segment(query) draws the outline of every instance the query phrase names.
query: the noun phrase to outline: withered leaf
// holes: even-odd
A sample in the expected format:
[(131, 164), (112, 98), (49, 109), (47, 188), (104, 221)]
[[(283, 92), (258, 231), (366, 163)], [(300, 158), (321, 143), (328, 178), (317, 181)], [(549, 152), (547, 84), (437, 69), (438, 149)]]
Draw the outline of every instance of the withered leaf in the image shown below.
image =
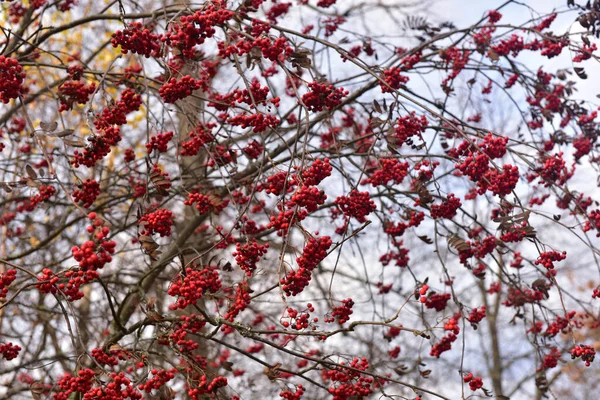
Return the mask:
[(28, 164), (27, 163), (25, 168), (27, 175), (30, 177), (28, 178), (34, 179), (34, 180), (38, 178), (38, 176), (36, 172), (32, 166)]
[(55, 121), (48, 123), (42, 121), (41, 123), (40, 121), (40, 128), (45, 131), (50, 132), (52, 132), (56, 130), (58, 126), (58, 123)]

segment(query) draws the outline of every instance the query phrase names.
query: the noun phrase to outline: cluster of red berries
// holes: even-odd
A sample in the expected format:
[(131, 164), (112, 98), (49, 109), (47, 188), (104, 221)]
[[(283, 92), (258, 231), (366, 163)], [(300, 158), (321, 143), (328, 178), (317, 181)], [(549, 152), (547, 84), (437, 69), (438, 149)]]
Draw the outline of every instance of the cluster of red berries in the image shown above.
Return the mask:
[(372, 173), (370, 177), (362, 182), (361, 183), (365, 184), (369, 183), (373, 186), (387, 185), (391, 181), (396, 184), (400, 184), (408, 174), (409, 164), (406, 162), (401, 162), (397, 159), (384, 159), (380, 160), (380, 167)]
[(144, 27), (142, 23), (138, 22), (132, 22), (123, 30), (117, 30), (112, 36), (111, 43), (114, 48), (120, 46), (123, 54), (127, 54), (129, 52), (142, 55), (147, 58), (151, 57), (160, 57), (161, 51), (160, 39), (159, 35), (154, 34), (148, 29)]
[(153, 368), (150, 372), (153, 374), (152, 378), (148, 379), (145, 383), (138, 385), (138, 389), (147, 392), (145, 393), (150, 393), (154, 390), (158, 390), (175, 377), (175, 372), (177, 372), (177, 369), (166, 370)]
[(390, 93), (400, 88), (409, 81), (409, 77), (401, 74), (404, 68), (397, 66), (385, 70), (383, 74), (383, 82), (380, 82), (381, 89), (383, 93)]
[(210, 143), (216, 140), (211, 131), (216, 125), (213, 123), (204, 124), (200, 123), (189, 133), (189, 139), (182, 143), (181, 156), (194, 156), (198, 154), (201, 148)]
[[(307, 312), (300, 312), (293, 308), (289, 307), (286, 309), (287, 317), (291, 320), (291, 324), (289, 321), (283, 321), (282, 324), (285, 328), (291, 327), (297, 330), (302, 330), (308, 328), (310, 324), (310, 314)], [(309, 311), (314, 312), (314, 309), (309, 302)], [(315, 318), (314, 322), (318, 322), (318, 318)]]
[(181, 79), (172, 78), (162, 86), (159, 89), (159, 93), (165, 103), (174, 103), (191, 95), (192, 95), (193, 91), (200, 89), (202, 85), (202, 81), (195, 79), (188, 75), (184, 75)]
[(183, 203), (190, 206), (195, 205), (195, 207), (201, 215), (205, 214), (212, 211), (217, 214), (221, 212), (227, 205), (229, 201), (223, 201), (219, 199), (212, 195), (207, 195), (199, 193), (190, 193), (187, 200)]
[(506, 299), (502, 304), (508, 307), (520, 307), (528, 303), (535, 303), (540, 301), (544, 299), (544, 293), (538, 290), (524, 289), (519, 288), (509, 287)]
[(16, 273), (18, 272), (14, 269), (9, 269), (4, 273), (0, 273), (0, 298), (6, 298), (6, 297), (8, 293), (8, 288), (16, 278)]
[(456, 341), (460, 330), (458, 323), (460, 321), (461, 315), (460, 313), (455, 313), (444, 325), (444, 330), (451, 332), (443, 337), (440, 342), (436, 343), (432, 348), (429, 355), (439, 358), (441, 354), (447, 351), (451, 350), (452, 343)]
[(350, 298), (348, 299), (342, 300), (342, 305), (334, 307), (331, 313), (330, 317), (327, 317), (323, 320), (326, 322), (334, 322), (336, 318), (339, 324), (343, 324), (349, 320), (350, 316), (353, 312), (352, 308), (355, 302)]
[(554, 262), (558, 262), (566, 259), (566, 252), (550, 251), (548, 252), (544, 252), (540, 254), (538, 258), (535, 262), (536, 265), (542, 265), (548, 269), (554, 269)]
[(88, 102), (89, 98), (94, 92), (96, 88), (95, 82), (88, 85), (84, 82), (76, 80), (69, 80), (60, 85), (58, 89), (58, 95), (60, 102), (59, 112), (70, 110), (72, 109), (74, 104), (85, 104)]
[(258, 159), (261, 154), (263, 153), (264, 149), (263, 145), (261, 144), (257, 141), (253, 140), (247, 144), (242, 150), (243, 152), (248, 158), (253, 159)]
[(288, 272), (285, 277), (281, 279), (282, 290), (289, 296), (295, 296), (301, 293), (308, 285), (311, 279), (311, 275), (314, 268), (327, 256), (327, 252), (333, 243), (330, 237), (325, 236), (317, 239), (311, 238), (303, 250), (303, 255), (297, 258), (298, 270)]
[(173, 310), (183, 309), (190, 305), (195, 304), (206, 293), (217, 293), (221, 288), (221, 283), (218, 272), (215, 267), (208, 266), (200, 270), (188, 267), (185, 271), (185, 275), (179, 276), (171, 285), (168, 291), (169, 296), (178, 297), (176, 302), (169, 307)]
[(56, 189), (51, 185), (43, 185), (39, 187), (39, 193), (32, 196), (28, 199), (18, 204), (17, 209), (18, 212), (31, 212), (41, 203), (47, 201), (56, 193)]
[(347, 21), (345, 17), (339, 16), (334, 16), (336, 17), (328, 18), (323, 20), (323, 24), (325, 29), (325, 34), (324, 32), (325, 37), (330, 37), (340, 28), (338, 27)]
[(0, 353), (4, 359), (9, 360), (11, 360), (17, 357), (19, 352), (21, 349), (21, 347), (10, 342), (5, 344), (0, 344)]
[(83, 369), (78, 372), (78, 376), (74, 377), (67, 373), (57, 384), (61, 390), (53, 395), (55, 400), (67, 400), (72, 397), (73, 393), (81, 393), (85, 399), (110, 400), (123, 400), (127, 399), (134, 400), (141, 400), (143, 396), (133, 385), (131, 381), (122, 372), (118, 373), (112, 372), (108, 375), (112, 381), (101, 387), (94, 387), (95, 379), (95, 372), (90, 369)]
[(544, 357), (543, 364), (543, 368), (546, 369), (550, 369), (556, 367), (561, 354), (559, 350), (555, 347), (551, 347), (551, 352)]
[(236, 251), (231, 254), (235, 257), (236, 262), (241, 269), (244, 270), (247, 276), (251, 276), (254, 271), (259, 260), (268, 252), (269, 244), (260, 245), (254, 239), (250, 242), (246, 244), (236, 243)]
[(300, 400), (304, 394), (304, 390), (302, 384), (298, 384), (296, 388), (295, 392), (288, 390), (287, 389), (280, 392), (280, 397), (286, 400)]
[(90, 168), (94, 166), (97, 162), (110, 153), (111, 147), (119, 143), (122, 138), (120, 133), (120, 129), (116, 125), (123, 125), (127, 123), (126, 115), (130, 113), (138, 110), (142, 104), (142, 100), (141, 96), (131, 89), (127, 88), (121, 94), (120, 100), (111, 106), (104, 109), (101, 114), (97, 115), (94, 124), (99, 133), (92, 135), (89, 139), (90, 144), (80, 153), (78, 149), (74, 151), (74, 158), (71, 162), (76, 169), (80, 165), (84, 165)]
[(449, 293), (437, 294), (439, 293), (432, 292), (427, 298), (426, 296), (425, 306), (430, 309), (434, 309), (437, 311), (441, 311), (445, 309), (449, 300), (450, 300), (451, 296)]
[(588, 138), (584, 136), (579, 136), (573, 140), (573, 147), (576, 151), (573, 155), (577, 160), (590, 153), (593, 147), (592, 141)]
[(106, 226), (104, 226), (104, 222), (101, 218), (97, 218), (96, 213), (92, 212), (87, 217), (94, 222), (86, 228), (87, 232), (93, 235), (93, 239), (85, 242), (81, 247), (75, 246), (72, 249), (72, 254), (75, 260), (79, 262), (79, 268), (84, 271), (101, 269), (106, 264), (112, 261), (111, 254), (115, 253), (116, 242), (106, 239), (111, 230)]
[(43, 293), (50, 293), (54, 294), (60, 291), (71, 301), (75, 301), (81, 299), (84, 294), (79, 290), (81, 286), (93, 281), (99, 277), (97, 270), (103, 268), (104, 265), (112, 261), (112, 255), (115, 252), (116, 242), (106, 239), (110, 231), (102, 219), (97, 217), (96, 213), (92, 212), (87, 217), (94, 222), (86, 228), (87, 232), (92, 235), (92, 239), (85, 242), (81, 247), (75, 246), (71, 249), (73, 257), (79, 264), (77, 269), (68, 271), (63, 275), (70, 280), (65, 284), (63, 283), (58, 284), (59, 278), (51, 270), (46, 268), (42, 271), (42, 275), (38, 276), (39, 283), (35, 286)]
[(16, 99), (24, 92), (22, 87), (25, 76), (25, 74), (22, 67), (17, 60), (9, 57), (0, 56), (0, 101), (6, 104), (12, 99)]
[(72, 194), (74, 200), (79, 203), (84, 207), (87, 208), (91, 206), (100, 194), (100, 186), (98, 182), (92, 179), (85, 179)]
[(243, 281), (237, 285), (235, 296), (226, 313), (223, 318), (233, 322), (236, 317), (250, 305), (251, 301), (251, 295), (250, 297), (251, 290), (249, 287), (247, 282)]
[(394, 132), (391, 138), (396, 146), (401, 147), (410, 137), (415, 136), (421, 137), (421, 134), (424, 132), (428, 125), (428, 121), (425, 116), (417, 117), (415, 112), (411, 112), (408, 116), (401, 117), (397, 120), (394, 128)]
[(571, 355), (572, 359), (581, 358), (585, 363), (585, 365), (589, 367), (594, 360), (596, 352), (591, 346), (585, 345), (576, 345), (571, 351)]
[(566, 334), (571, 328), (571, 324), (574, 324), (573, 318), (577, 315), (575, 311), (571, 311), (564, 315), (564, 318), (558, 315), (553, 323), (550, 323), (544, 332), (544, 336), (550, 337), (554, 337), (560, 333)]
[(107, 354), (100, 348), (96, 348), (91, 351), (91, 355), (99, 364), (103, 365), (107, 365), (114, 366), (118, 365), (119, 358), (117, 356), (120, 351), (111, 351), (111, 355)]
[(410, 227), (418, 227), (423, 221), (425, 216), (425, 212), (420, 212), (410, 211), (408, 214), (409, 223), (400, 222), (394, 223), (389, 221), (384, 224), (383, 228), (385, 233), (394, 238), (402, 236), (406, 230)]
[(216, 392), (219, 388), (227, 386), (228, 382), (226, 378), (222, 376), (218, 376), (213, 379), (209, 382), (208, 380), (209, 378), (204, 374), (200, 379), (196, 387), (188, 389), (187, 394), (192, 399), (202, 398), (201, 395), (211, 394)]
[(286, 235), (291, 227), (297, 223), (305, 219), (308, 215), (308, 211), (302, 209), (296, 210), (292, 209), (290, 210), (284, 210), (280, 211), (277, 215), (270, 216), (270, 221), (266, 228), (273, 228), (277, 230), (278, 236), (282, 236)]
[(454, 80), (464, 69), (467, 65), (469, 61), (471, 53), (469, 50), (460, 49), (456, 47), (450, 47), (442, 52), (441, 57), (442, 59), (449, 68), (451, 70), (447, 77), (442, 81), (442, 87), (448, 87), (452, 80)]
[(455, 217), (458, 209), (462, 204), (459, 198), (456, 198), (454, 194), (450, 194), (445, 201), (444, 201), (439, 205), (435, 204), (431, 205), (431, 217), (435, 219), (445, 218), (447, 219), (451, 219)]
[(333, 400), (340, 400), (352, 398), (367, 398), (373, 393), (373, 389), (374, 378), (364, 375), (359, 371), (366, 371), (369, 367), (368, 359), (364, 358), (355, 358), (350, 362), (349, 367), (354, 369), (344, 368), (346, 362), (342, 362), (340, 366), (333, 369), (326, 369), (322, 371), (322, 379), (325, 381), (339, 382), (338, 386), (329, 387), (329, 393), (333, 396)]
[(526, 46), (522, 37), (516, 34), (512, 34), (509, 39), (504, 39), (495, 45), (490, 47), (491, 51), (492, 51), (499, 57), (503, 57), (512, 54), (513, 57), (517, 57), (520, 52), (524, 50)]
[(348, 196), (341, 196), (336, 199), (335, 202), (344, 214), (350, 217), (354, 217), (358, 222), (362, 223), (366, 222), (366, 216), (377, 209), (374, 201), (370, 199), (370, 194), (367, 192), (359, 192), (353, 189)]
[(393, 243), (396, 248), (396, 251), (391, 251), (382, 255), (379, 260), (383, 266), (387, 266), (390, 262), (395, 261), (395, 265), (402, 268), (407, 266), (409, 261), (409, 250), (403, 247), (402, 248), (403, 242), (401, 241), (394, 241)]
[(331, 84), (315, 82), (311, 82), (309, 85), (310, 91), (302, 96), (302, 103), (307, 107), (309, 111), (319, 112), (326, 108), (331, 111), (342, 103), (342, 99), (349, 94), (349, 91), (342, 88), (335, 88), (335, 86)]
[(481, 377), (474, 377), (472, 373), (470, 371), (470, 373), (466, 375), (463, 379), (464, 383), (469, 383), (469, 386), (472, 391), (475, 391), (483, 387), (483, 381)]
[(429, 354), (434, 357), (439, 358), (441, 354), (447, 351), (451, 350), (452, 342), (456, 341), (457, 337), (454, 333), (450, 333), (442, 338), (440, 342), (436, 343), (432, 348)]
[(227, 122), (233, 126), (240, 126), (243, 128), (254, 127), (253, 132), (258, 133), (262, 132), (270, 128), (273, 128), (279, 125), (280, 121), (277, 117), (269, 114), (258, 113), (254, 114), (248, 114), (244, 113), (239, 115), (228, 118)]
[(173, 213), (169, 210), (160, 208), (156, 210), (146, 214), (140, 218), (138, 222), (143, 229), (140, 233), (143, 235), (150, 236), (156, 233), (163, 237), (171, 235), (171, 230), (173, 223)]
[(330, 176), (332, 171), (332, 167), (329, 162), (330, 160), (327, 158), (323, 159), (316, 159), (311, 165), (303, 171), (301, 173), (303, 183), (307, 186), (315, 186), (322, 182), (326, 177)]
[(168, 142), (174, 137), (174, 133), (170, 131), (164, 133), (155, 135), (150, 137), (150, 142), (145, 145), (146, 148), (149, 154), (154, 150), (156, 150), (159, 152), (166, 152), (168, 147)]
[(284, 172), (279, 172), (275, 174), (268, 177), (266, 183), (261, 183), (257, 185), (257, 191), (264, 191), (268, 194), (272, 194), (278, 196), (284, 193), (284, 188), (287, 192), (291, 192), (296, 183), (292, 180), (288, 180), (288, 173)]
[(309, 213), (311, 213), (317, 210), (319, 206), (324, 204), (327, 197), (323, 191), (314, 186), (302, 186), (293, 194), (291, 201), (287, 203), (287, 206), (292, 207), (297, 206), (305, 208)]
[(217, 7), (217, 4), (212, 4), (198, 11), (191, 15), (184, 15), (179, 18), (179, 23), (170, 25), (169, 29), (161, 39), (169, 45), (180, 50), (185, 58), (193, 59), (195, 55), (195, 50), (196, 46), (204, 43), (205, 39), (211, 37), (216, 33), (215, 26), (222, 26), (233, 17), (234, 13), (224, 8)]
[(487, 307), (483, 306), (478, 309), (476, 308), (472, 309), (472, 310), (468, 318), (468, 321), (472, 324), (476, 324), (480, 322), (486, 315), (486, 308)]

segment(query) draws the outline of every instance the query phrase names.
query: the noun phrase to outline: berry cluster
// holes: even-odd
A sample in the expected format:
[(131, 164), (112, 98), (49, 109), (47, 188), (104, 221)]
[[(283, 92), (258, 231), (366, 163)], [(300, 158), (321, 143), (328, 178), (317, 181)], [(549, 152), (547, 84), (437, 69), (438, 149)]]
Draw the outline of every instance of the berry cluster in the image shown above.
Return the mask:
[(285, 277), (281, 279), (282, 290), (289, 296), (295, 296), (302, 292), (308, 285), (311, 279), (311, 274), (314, 269), (327, 255), (327, 251), (332, 245), (331, 237), (325, 236), (317, 239), (311, 237), (303, 250), (302, 255), (297, 260), (298, 270), (288, 272)]
[(149, 154), (154, 150), (156, 150), (159, 152), (167, 152), (168, 142), (174, 137), (174, 133), (169, 131), (169, 132), (164, 133), (151, 136), (150, 141), (145, 146)]
[(85, 104), (88, 102), (89, 98), (94, 92), (96, 88), (95, 82), (87, 85), (83, 82), (76, 80), (71, 80), (65, 82), (58, 87), (58, 95), (60, 102), (59, 112), (60, 112), (72, 109), (74, 104)]
[(38, 276), (38, 281), (37, 288), (43, 293), (50, 293), (54, 294), (60, 291), (71, 301), (75, 301), (81, 299), (84, 294), (79, 289), (83, 285), (91, 282), (99, 277), (97, 270), (103, 268), (104, 265), (112, 261), (112, 255), (115, 252), (116, 242), (107, 239), (110, 231), (101, 218), (98, 218), (95, 212), (91, 212), (87, 217), (94, 222), (85, 229), (93, 238), (85, 242), (81, 247), (75, 245), (72, 249), (73, 258), (79, 263), (78, 268), (65, 272), (64, 277), (69, 279), (66, 284), (62, 283), (58, 284), (59, 278), (51, 270), (46, 268), (42, 271), (42, 275)]
[(232, 301), (224, 317), (227, 320), (233, 322), (236, 317), (249, 306), (251, 302), (250, 289), (247, 282), (243, 281), (237, 285), (235, 296)]
[(554, 262), (558, 262), (566, 259), (566, 252), (550, 251), (548, 252), (544, 252), (540, 254), (538, 258), (535, 262), (536, 265), (542, 265), (546, 268), (550, 270), (554, 269)]
[(315, 82), (311, 82), (309, 85), (310, 91), (302, 96), (301, 102), (307, 107), (309, 111), (319, 112), (326, 108), (331, 111), (342, 103), (342, 98), (348, 95), (350, 92), (342, 88), (336, 88), (331, 84)]
[(398, 119), (394, 128), (394, 132), (390, 138), (393, 142), (393, 144), (399, 147), (403, 145), (408, 140), (413, 136), (421, 137), (421, 134), (424, 132), (428, 125), (428, 121), (425, 116), (417, 117), (414, 111), (410, 114)]
[(138, 389), (147, 392), (145, 393), (150, 393), (154, 390), (158, 390), (175, 377), (175, 373), (178, 370), (174, 368), (170, 370), (158, 369), (154, 368), (150, 371), (153, 376), (144, 383), (138, 385)]
[(4, 359), (9, 360), (11, 360), (17, 357), (19, 352), (21, 349), (21, 347), (10, 342), (5, 344), (0, 344), (0, 353)]
[(301, 173), (303, 183), (307, 186), (316, 186), (327, 177), (331, 175), (332, 167), (329, 162), (329, 158), (322, 159), (316, 159), (311, 165), (303, 171)]
[(198, 154), (201, 148), (215, 140), (215, 138), (211, 132), (211, 131), (216, 125), (212, 123), (207, 124), (203, 124), (199, 123), (189, 134), (189, 139), (182, 143), (181, 156), (194, 156)]
[(266, 228), (273, 228), (277, 230), (278, 236), (283, 236), (288, 233), (289, 229), (295, 224), (305, 219), (308, 215), (308, 211), (303, 209), (297, 210), (292, 209), (290, 210), (284, 210), (280, 211), (277, 215), (270, 216), (270, 221)]
[(327, 197), (323, 191), (314, 186), (302, 186), (298, 188), (292, 197), (291, 201), (287, 203), (287, 206), (292, 207), (297, 206), (305, 208), (307, 212), (311, 213), (317, 210), (319, 206), (324, 204)]
[(448, 293), (439, 294), (432, 291), (426, 299), (425, 306), (430, 309), (434, 309), (437, 311), (441, 311), (445, 309), (449, 300), (452, 296)]
[(43, 185), (39, 187), (39, 193), (32, 196), (28, 199), (20, 203), (17, 207), (17, 212), (30, 212), (34, 211), (37, 206), (41, 203), (47, 201), (56, 193), (56, 189), (50, 185)]
[[(302, 330), (308, 328), (310, 324), (310, 314), (307, 312), (300, 312), (293, 308), (289, 307), (286, 309), (287, 317), (291, 320), (291, 324), (289, 321), (283, 321), (282, 324), (285, 328), (291, 327), (296, 330)], [(315, 310), (310, 303), (308, 305), (309, 311), (313, 312)], [(318, 318), (315, 318), (314, 322), (318, 322)]]
[(8, 292), (8, 288), (16, 278), (16, 273), (17, 271), (13, 269), (8, 269), (5, 273), (1, 273), (0, 276), (0, 298), (6, 298)]
[(184, 15), (179, 18), (179, 23), (170, 25), (169, 29), (161, 39), (167, 44), (180, 50), (184, 57), (190, 59), (194, 58), (196, 51), (196, 46), (204, 43), (205, 39), (211, 37), (216, 33), (215, 26), (222, 26), (233, 17), (234, 13), (223, 8), (218, 8), (217, 5), (212, 4), (197, 11), (191, 15)]
[(468, 373), (463, 379), (464, 383), (469, 383), (469, 386), (472, 391), (475, 391), (483, 387), (483, 382), (481, 377), (474, 377), (472, 373)]
[(359, 192), (356, 190), (352, 190), (348, 196), (341, 196), (336, 199), (335, 202), (344, 214), (350, 217), (354, 217), (359, 223), (366, 223), (366, 216), (377, 209), (377, 208), (373, 200), (371, 200), (369, 192)]
[(165, 103), (174, 103), (191, 95), (192, 95), (193, 91), (201, 88), (202, 82), (193, 78), (189, 75), (185, 75), (180, 79), (172, 78), (159, 89), (159, 93)]
[(231, 254), (235, 257), (236, 262), (241, 269), (244, 270), (247, 276), (251, 276), (256, 267), (256, 265), (261, 258), (267, 253), (269, 245), (267, 244), (261, 245), (256, 242), (256, 240), (253, 240), (249, 243), (242, 244), (240, 243), (236, 243), (236, 251)]
[(486, 308), (487, 307), (483, 306), (479, 308), (481, 309), (473, 308), (468, 318), (468, 321), (472, 323), (471, 324), (475, 326), (478, 323), (486, 316)]
[(217, 214), (221, 212), (228, 204), (228, 200), (222, 200), (218, 198), (213, 195), (207, 195), (199, 193), (190, 193), (187, 200), (183, 203), (190, 206), (195, 205), (195, 207), (201, 215), (212, 211)]
[(243, 128), (254, 127), (253, 132), (258, 133), (265, 131), (269, 128), (273, 128), (280, 124), (280, 120), (273, 115), (260, 113), (252, 114), (243, 113), (239, 115), (228, 118), (227, 122), (233, 126), (240, 126)]
[(454, 194), (450, 194), (445, 201), (444, 201), (439, 205), (431, 205), (431, 217), (435, 219), (443, 218), (450, 219), (455, 217), (458, 209), (462, 204), (459, 198), (456, 198)]
[(171, 234), (171, 228), (173, 224), (173, 213), (169, 210), (161, 208), (146, 214), (140, 218), (138, 222), (143, 228), (141, 235), (151, 236), (153, 234), (158, 233), (161, 237), (170, 236)]
[(334, 307), (331, 313), (331, 316), (324, 319), (325, 322), (334, 322), (336, 318), (339, 324), (343, 324), (349, 320), (350, 316), (353, 312), (352, 308), (354, 304), (353, 300), (351, 298), (342, 300), (342, 305)]
[(190, 305), (195, 304), (206, 293), (217, 293), (221, 288), (221, 282), (216, 268), (209, 266), (199, 270), (188, 267), (185, 271), (185, 275), (179, 276), (171, 285), (167, 293), (173, 297), (178, 296), (177, 301), (169, 307), (173, 310), (183, 309)]
[(9, 57), (0, 56), (0, 101), (6, 104), (12, 99), (16, 99), (24, 92), (22, 87), (25, 76), (25, 74), (22, 67), (17, 60)]
[(98, 182), (92, 179), (85, 179), (72, 194), (74, 200), (79, 203), (85, 208), (89, 208), (100, 194), (100, 186)]
[(117, 30), (112, 36), (111, 43), (114, 48), (121, 46), (121, 53), (126, 54), (129, 52), (135, 53), (145, 56), (146, 58), (153, 57), (160, 57), (161, 50), (160, 39), (159, 35), (153, 34), (139, 22), (132, 22), (123, 31)]
[(406, 162), (401, 162), (397, 159), (388, 159), (384, 159), (380, 160), (380, 167), (372, 173), (370, 177), (360, 183), (365, 184), (370, 183), (373, 187), (387, 185), (391, 181), (396, 184), (400, 184), (408, 174), (409, 164)]
[(243, 152), (248, 158), (253, 159), (258, 159), (261, 154), (263, 153), (264, 149), (263, 145), (258, 142), (259, 141), (254, 140), (250, 142), (242, 149)]
[(80, 153), (78, 149), (74, 151), (74, 159), (70, 161), (76, 169), (81, 165), (91, 168), (100, 160), (110, 153), (111, 147), (119, 143), (122, 139), (119, 127), (114, 125), (123, 125), (127, 123), (126, 115), (130, 113), (138, 110), (142, 103), (142, 97), (129, 88), (122, 92), (120, 100), (111, 106), (104, 109), (100, 115), (97, 115), (93, 123), (100, 133), (92, 135), (89, 139), (89, 145)]
[[(298, 384), (295, 392), (288, 390), (287, 389), (280, 392), (279, 396), (284, 399), (287, 400), (300, 400), (304, 394), (304, 390), (302, 384)], [(335, 2), (337, 0), (327, 0), (329, 1), (333, 1)]]
[(581, 358), (585, 363), (585, 365), (589, 367), (594, 360), (596, 352), (591, 346), (585, 345), (576, 345), (571, 351), (571, 355), (572, 359)]
[(325, 382), (330, 381), (339, 383), (338, 387), (334, 386), (329, 388), (329, 393), (333, 396), (333, 400), (340, 400), (354, 398), (367, 398), (374, 392), (374, 378), (364, 375), (359, 371), (366, 371), (369, 367), (368, 359), (364, 358), (354, 358), (349, 365), (352, 369), (344, 368), (346, 362), (342, 362), (340, 367), (328, 370), (326, 369), (322, 371), (322, 378)]
[(391, 93), (400, 88), (409, 81), (409, 77), (401, 74), (404, 68), (396, 66), (384, 71), (383, 80), (380, 84), (383, 93)]

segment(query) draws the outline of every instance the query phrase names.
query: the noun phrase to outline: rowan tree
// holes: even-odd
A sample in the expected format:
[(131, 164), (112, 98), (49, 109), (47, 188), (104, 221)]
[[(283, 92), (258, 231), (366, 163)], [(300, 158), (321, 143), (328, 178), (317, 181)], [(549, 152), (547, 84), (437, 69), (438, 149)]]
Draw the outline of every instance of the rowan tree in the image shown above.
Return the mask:
[[(0, 46), (0, 181), (0, 394), (7, 399), (351, 399), (562, 398), (593, 398), (600, 302), (600, 206), (596, 189), (600, 173), (598, 105), (577, 93), (589, 76), (584, 64), (596, 60), (600, 2), (560, 2), (551, 14), (538, 13), (525, 3), (508, 0), (463, 26), (426, 18), (429, 2), (345, 0), (212, 0), (192, 2), (49, 0), (3, 1)], [(569, 68), (552, 68), (550, 61), (561, 60)]]

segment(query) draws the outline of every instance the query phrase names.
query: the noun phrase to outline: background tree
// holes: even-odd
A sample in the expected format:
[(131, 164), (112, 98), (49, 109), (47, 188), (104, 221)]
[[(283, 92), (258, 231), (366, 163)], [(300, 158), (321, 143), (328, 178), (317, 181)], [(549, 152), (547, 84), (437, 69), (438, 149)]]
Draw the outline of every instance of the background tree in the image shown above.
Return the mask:
[[(521, 2), (507, 1), (464, 27), (422, 17), (430, 3), (334, 0), (157, 2), (3, 1), (0, 71), (1, 128), (0, 275), (0, 393), (6, 399), (278, 398), (334, 398), (452, 399), (461, 397), (536, 398), (590, 395), (598, 325), (600, 208), (593, 193), (598, 181), (597, 105), (578, 97), (577, 84), (589, 74), (582, 63), (595, 58), (599, 4), (568, 2), (551, 14), (539, 14)], [(574, 68), (540, 68), (551, 59), (563, 59)], [(552, 25), (567, 22), (568, 30), (553, 33)], [(515, 21), (502, 16), (506, 12), (529, 16)]]

